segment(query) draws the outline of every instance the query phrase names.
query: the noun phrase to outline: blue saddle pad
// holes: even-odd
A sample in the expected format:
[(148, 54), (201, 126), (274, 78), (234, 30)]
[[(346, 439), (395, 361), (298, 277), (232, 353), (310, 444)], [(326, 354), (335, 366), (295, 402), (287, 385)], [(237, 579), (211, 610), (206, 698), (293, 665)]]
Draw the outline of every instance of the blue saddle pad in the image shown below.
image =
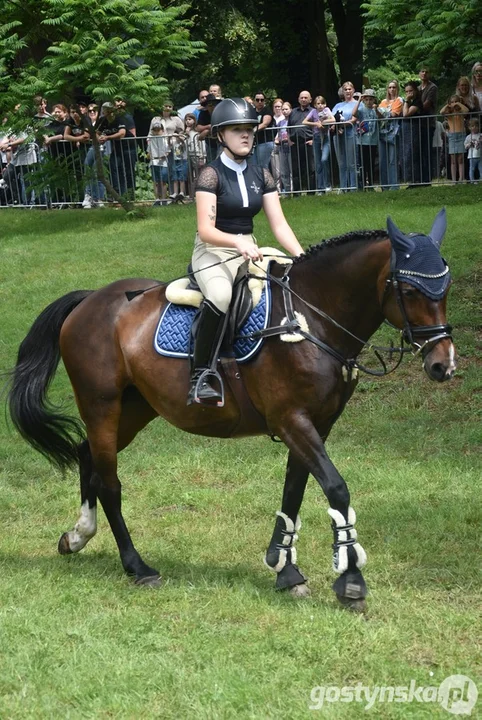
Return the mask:
[[(191, 326), (197, 311), (195, 307), (180, 305), (169, 303), (162, 312), (154, 337), (154, 346), (156, 351), (163, 356), (179, 358), (187, 358), (189, 354)], [(239, 332), (240, 336), (249, 334), (257, 330), (263, 329), (268, 326), (271, 310), (271, 291), (268, 283), (266, 282), (259, 302), (248, 317)], [(233, 348), (238, 363), (246, 362), (254, 357), (260, 349), (263, 342), (263, 338), (254, 339), (241, 337), (236, 339)]]

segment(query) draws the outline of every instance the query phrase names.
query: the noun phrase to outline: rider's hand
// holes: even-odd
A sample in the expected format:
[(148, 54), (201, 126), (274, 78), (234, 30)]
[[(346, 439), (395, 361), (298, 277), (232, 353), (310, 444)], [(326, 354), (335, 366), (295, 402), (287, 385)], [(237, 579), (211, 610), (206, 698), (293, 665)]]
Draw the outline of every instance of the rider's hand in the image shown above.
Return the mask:
[(259, 248), (252, 242), (241, 236), (236, 240), (236, 248), (243, 258), (247, 260), (262, 260), (263, 256)]

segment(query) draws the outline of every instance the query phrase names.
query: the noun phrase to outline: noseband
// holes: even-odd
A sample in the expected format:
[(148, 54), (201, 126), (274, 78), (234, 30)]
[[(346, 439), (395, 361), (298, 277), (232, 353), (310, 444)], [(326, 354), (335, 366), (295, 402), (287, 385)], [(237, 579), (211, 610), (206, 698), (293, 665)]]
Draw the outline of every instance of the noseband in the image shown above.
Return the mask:
[[(382, 304), (383, 309), (389, 288), (393, 287), (397, 304), (403, 319), (402, 340), (411, 345), (414, 356), (421, 353), (423, 358), (438, 342), (444, 339), (448, 339), (452, 340), (452, 326), (449, 324), (443, 324), (423, 326), (414, 326), (410, 324), (403, 301), (403, 297), (400, 284), (404, 280), (399, 280), (399, 276), (415, 276), (428, 279), (435, 279), (443, 277), (448, 274), (449, 268), (446, 263), (444, 272), (436, 274), (430, 274), (407, 270), (397, 270), (396, 265), (396, 254), (392, 247), (390, 266), (390, 274), (386, 282)], [(386, 319), (387, 324), (392, 325)]]

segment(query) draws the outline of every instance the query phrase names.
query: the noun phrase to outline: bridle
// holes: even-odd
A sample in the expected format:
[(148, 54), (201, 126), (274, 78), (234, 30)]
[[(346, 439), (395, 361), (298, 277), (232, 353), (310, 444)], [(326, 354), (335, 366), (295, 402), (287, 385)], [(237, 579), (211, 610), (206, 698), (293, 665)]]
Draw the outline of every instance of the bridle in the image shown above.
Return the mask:
[[(415, 356), (421, 353), (423, 357), (440, 341), (447, 338), (452, 339), (452, 326), (448, 324), (421, 326), (414, 326), (410, 322), (404, 305), (399, 276), (415, 275), (423, 278), (432, 279), (445, 276), (450, 270), (444, 260), (445, 269), (442, 273), (435, 275), (397, 269), (395, 252), (392, 247), (389, 276), (386, 281), (381, 303), (382, 313), (391, 288), (393, 288), (397, 304), (403, 320), (403, 329), (397, 328), (385, 318), (384, 322), (400, 332), (400, 346), (377, 346), (359, 337), (340, 324), (332, 317), (303, 298), (290, 287), (289, 276), (292, 265), (286, 265), (281, 279), (266, 271), (266, 279), (282, 288), (286, 322), (282, 325), (268, 327), (250, 334), (249, 337), (268, 337), (287, 333), (298, 334), (339, 361), (351, 376), (353, 370), (359, 370), (373, 376), (384, 376), (392, 373), (399, 367), (404, 355), (408, 352)], [(381, 371), (368, 368), (359, 362), (357, 358), (359, 353), (353, 358), (347, 358), (340, 352), (309, 332), (302, 329), (293, 308), (293, 297), (295, 297), (316, 314), (323, 318), (361, 344), (360, 353), (363, 347), (373, 351), (382, 367)], [(391, 358), (394, 354), (400, 356), (394, 367), (389, 370), (381, 353), (387, 353)], [(404, 347), (405, 342), (411, 347)]]
[[(406, 276), (418, 277), (428, 279), (437, 279), (446, 276), (449, 272), (449, 267), (444, 259), (445, 269), (441, 273), (435, 274), (422, 273), (417, 271), (396, 269), (396, 253), (392, 247), (390, 265), (390, 274), (386, 281), (384, 293), (382, 300), (382, 311), (390, 287), (393, 287), (397, 304), (403, 321), (403, 327), (401, 331), (402, 342), (404, 341), (412, 347), (412, 354), (416, 356), (421, 353), (423, 357), (439, 342), (444, 339), (452, 339), (452, 326), (448, 323), (443, 324), (423, 326), (414, 326), (410, 324), (404, 304), (402, 292), (400, 287), (401, 277)], [(385, 319), (385, 323), (394, 326)]]

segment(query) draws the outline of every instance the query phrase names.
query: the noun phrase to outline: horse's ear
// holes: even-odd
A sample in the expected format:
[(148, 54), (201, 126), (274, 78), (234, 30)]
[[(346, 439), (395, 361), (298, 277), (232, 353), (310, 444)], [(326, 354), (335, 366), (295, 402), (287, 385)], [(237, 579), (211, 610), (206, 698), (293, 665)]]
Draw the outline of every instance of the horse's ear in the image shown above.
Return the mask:
[(445, 208), (443, 208), (438, 214), (435, 219), (430, 233), (430, 237), (437, 246), (440, 247), (442, 243), (446, 231), (447, 225), (446, 212)]
[(415, 246), (414, 240), (406, 235), (395, 225), (390, 216), (387, 219), (387, 224), (388, 234), (393, 248), (397, 251), (404, 252), (404, 253), (411, 252)]

